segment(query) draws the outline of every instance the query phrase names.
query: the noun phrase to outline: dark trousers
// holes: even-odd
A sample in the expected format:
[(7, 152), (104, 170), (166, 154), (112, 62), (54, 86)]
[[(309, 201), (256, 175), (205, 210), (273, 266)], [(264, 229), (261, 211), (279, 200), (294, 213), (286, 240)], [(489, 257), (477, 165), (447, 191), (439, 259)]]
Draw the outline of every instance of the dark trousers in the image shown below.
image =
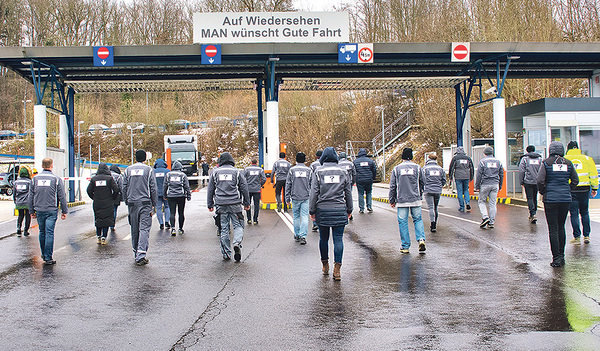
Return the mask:
[(17, 228), (20, 231), (23, 219), (25, 219), (25, 223), (24, 232), (28, 232), (30, 227), (31, 217), (28, 209), (18, 209), (18, 213)]
[(106, 238), (108, 233), (108, 227), (96, 227), (96, 231), (97, 237), (102, 237)]
[(168, 199), (170, 211), (170, 222), (171, 228), (175, 228), (175, 213), (178, 212), (179, 214), (179, 229), (183, 229), (184, 221), (185, 220), (184, 211), (186, 201), (186, 197), (169, 197)]
[(253, 202), (254, 210), (254, 215), (252, 218), (251, 213), (251, 209), (247, 210), (246, 209), (247, 219), (248, 221), (253, 220), (254, 222), (258, 222), (258, 218), (260, 206), (260, 202), (261, 194), (260, 192), (251, 192), (249, 193), (250, 201), (252, 204)]
[(576, 239), (581, 236), (581, 232), (580, 221), (579, 217), (581, 217), (581, 223), (583, 227), (583, 236), (587, 238), (590, 234), (591, 230), (589, 212), (589, 202), (590, 192), (572, 192), (572, 201), (570, 205), (570, 215), (571, 223), (573, 230), (573, 235)]
[(566, 237), (565, 230), (565, 224), (567, 215), (569, 211), (570, 203), (544, 203), (545, 210), (545, 214), (548, 227), (551, 249), (554, 261), (564, 259), (564, 253)]
[(286, 181), (284, 180), (277, 180), (275, 185), (276, 196), (278, 208), (280, 206), (283, 201), (283, 207), (284, 211), (287, 211), (287, 205), (284, 200), (283, 195), (285, 192), (285, 187)]
[(524, 184), (525, 191), (527, 199), (528, 207), (530, 216), (534, 216), (537, 212), (537, 207), (538, 189), (537, 185), (529, 184)]

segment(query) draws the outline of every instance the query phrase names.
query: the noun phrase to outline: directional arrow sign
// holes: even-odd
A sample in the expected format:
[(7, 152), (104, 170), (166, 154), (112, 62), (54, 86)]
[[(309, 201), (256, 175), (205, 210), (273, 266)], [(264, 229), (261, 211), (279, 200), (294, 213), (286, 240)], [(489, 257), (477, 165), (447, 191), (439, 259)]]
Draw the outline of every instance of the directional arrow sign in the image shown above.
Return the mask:
[(93, 51), (94, 55), (93, 56), (94, 66), (101, 67), (110, 67), (114, 66), (114, 55), (113, 46), (94, 46)]
[(221, 63), (221, 45), (201, 45), (201, 64), (216, 65)]
[(358, 47), (356, 43), (346, 43), (342, 44), (338, 44), (338, 63), (358, 63)]

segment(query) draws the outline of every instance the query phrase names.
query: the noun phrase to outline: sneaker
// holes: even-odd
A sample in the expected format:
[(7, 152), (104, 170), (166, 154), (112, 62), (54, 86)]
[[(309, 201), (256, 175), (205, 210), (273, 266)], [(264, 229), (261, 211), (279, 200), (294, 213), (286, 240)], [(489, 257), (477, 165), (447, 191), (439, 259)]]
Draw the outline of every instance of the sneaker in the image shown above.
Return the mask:
[(23, 234), (23, 236), (27, 237), (28, 236), (31, 234), (27, 231), (26, 230)]
[(100, 244), (101, 244), (101, 237), (99, 236), (97, 236), (97, 243)]
[(16, 237), (21, 237), (22, 233), (21, 235), (21, 230), (17, 230), (16, 235), (18, 236)]
[(312, 231), (316, 232), (317, 230), (318, 232), (318, 226), (314, 225), (312, 228)]
[(281, 206), (279, 203), (277, 206), (277, 212), (281, 212)]
[(577, 245), (581, 244), (581, 242), (580, 237), (575, 237), (568, 242), (572, 244), (577, 244)]
[(247, 220), (247, 224), (250, 225), (252, 224), (252, 221), (251, 220)]
[(373, 211), (373, 209), (371, 208), (367, 208), (367, 211), (370, 213), (374, 212)]
[(487, 227), (490, 228), (494, 228), (494, 223), (491, 222), (487, 224)]
[(171, 227), (169, 223), (165, 223), (164, 225), (165, 229), (170, 229)]
[(419, 253), (424, 253), (424, 251), (426, 251), (425, 241), (426, 240), (423, 239), (419, 240)]
[(463, 208), (459, 208), (458, 211), (461, 212), (465, 212), (465, 209)]
[(136, 265), (138, 266), (142, 266), (148, 264), (149, 262), (150, 261), (146, 258), (143, 258), (141, 259), (137, 261), (136, 260)]
[(430, 227), (430, 231), (432, 232), (436, 232), (436, 222), (431, 222)]
[(536, 224), (537, 220), (536, 216), (535, 215), (531, 215), (529, 219), (530, 219), (530, 223), (532, 224)]
[(364, 214), (364, 210), (359, 210), (360, 215), (361, 214)]
[(237, 244), (233, 246), (234, 252), (234, 258), (236, 262), (239, 262), (241, 259), (241, 249), (239, 245)]
[(590, 242), (590, 237), (588, 236), (584, 236), (583, 240), (584, 242), (584, 244), (589, 244)]
[(480, 228), (484, 228), (490, 223), (490, 219), (488, 218), (484, 218), (481, 223), (480, 226)]
[(160, 224), (160, 230), (163, 230), (165, 228), (164, 224)]
[(254, 221), (253, 223), (254, 225), (258, 225), (258, 221)]
[(299, 242), (300, 241), (300, 237), (296, 235), (294, 235), (294, 238), (295, 242)]
[(410, 252), (408, 248), (403, 248), (399, 251), (404, 254), (408, 254)]
[(549, 264), (553, 267), (562, 267), (566, 264), (565, 263), (564, 259), (558, 259), (554, 260)]
[(303, 237), (302, 237), (299, 239), (300, 245), (306, 245), (306, 243), (307, 243), (305, 238)]
[(175, 230), (177, 229), (173, 228), (171, 230), (171, 236), (176, 236), (177, 231)]
[(471, 211), (471, 207), (468, 203), (466, 206), (466, 210), (469, 211)]
[(55, 265), (56, 263), (56, 261), (51, 259), (49, 260), (44, 260), (44, 265)]
[(102, 237), (101, 240), (101, 245), (106, 245), (108, 243), (105, 237)]
[(181, 227), (178, 231), (179, 236), (180, 235), (184, 234), (184, 231)]

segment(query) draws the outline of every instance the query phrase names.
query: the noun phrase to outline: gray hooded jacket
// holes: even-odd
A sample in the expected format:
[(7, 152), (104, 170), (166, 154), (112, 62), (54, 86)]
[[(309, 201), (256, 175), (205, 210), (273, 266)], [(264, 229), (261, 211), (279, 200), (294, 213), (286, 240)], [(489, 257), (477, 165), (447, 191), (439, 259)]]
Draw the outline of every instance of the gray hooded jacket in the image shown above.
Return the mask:
[(169, 172), (165, 175), (163, 189), (163, 196), (169, 198), (178, 198), (185, 197), (188, 201), (191, 200), (191, 192), (190, 188), (189, 181), (186, 174), (181, 171), (182, 167), (181, 163), (178, 161), (174, 161), (172, 168), (173, 170)]
[(445, 172), (442, 167), (439, 166), (435, 160), (428, 160), (424, 167), (422, 169), (422, 177), (424, 185), (423, 193), (437, 194), (441, 194), (442, 189), (446, 182), (446, 176)]
[(288, 173), (291, 166), (290, 162), (284, 159), (278, 159), (273, 165), (271, 175), (271, 183), (273, 183), (274, 179), (274, 178), (278, 181), (285, 181), (287, 178)]
[(285, 201), (289, 203), (289, 202), (294, 201), (304, 201), (309, 199), (310, 191), (310, 179), (312, 171), (303, 163), (298, 163), (290, 169), (286, 180), (285, 195)]
[(421, 167), (415, 163), (409, 160), (405, 160), (393, 169), (390, 180), (389, 197), (389, 203), (398, 205), (407, 204), (412, 204), (422, 200), (423, 185), (423, 178), (421, 175)]
[(475, 190), (480, 190), (482, 186), (489, 185), (498, 185), (501, 191), (504, 176), (504, 172), (503, 167), (500, 161), (496, 158), (492, 156), (485, 156), (479, 163), (477, 171), (477, 175), (475, 185)]
[(320, 159), (322, 166), (318, 168), (312, 175), (310, 196), (309, 203), (309, 214), (316, 214), (317, 208), (344, 208), (349, 215), (353, 210), (353, 206), (351, 190), (351, 183), (346, 170), (339, 167), (337, 163), (338, 159), (334, 149), (331, 147), (326, 147)]
[(466, 154), (463, 147), (458, 147), (455, 153), (455, 155), (452, 159), (449, 168), (449, 179), (461, 180), (473, 180), (474, 176), (474, 167), (472, 159), (468, 156)]
[(257, 193), (261, 192), (262, 187), (266, 181), (266, 177), (265, 173), (263, 169), (257, 165), (252, 165), (244, 168), (244, 175), (246, 179), (247, 184), (249, 193)]
[(349, 161), (347, 158), (343, 157), (344, 158), (340, 158), (338, 164), (341, 168), (346, 169), (349, 175), (351, 182), (351, 184), (354, 184), (356, 177), (356, 168), (353, 162)]
[(158, 197), (163, 198), (164, 196), (164, 182), (166, 174), (170, 171), (167, 167), (167, 166), (166, 162), (162, 159), (160, 158), (155, 161), (154, 166), (154, 172), (156, 179), (157, 186), (158, 192)]
[(207, 190), (207, 206), (209, 209), (217, 206), (217, 213), (221, 213), (220, 207), (227, 206), (235, 213), (241, 212), (240, 205), (249, 206), (249, 193), (245, 177), (242, 174), (243, 171), (235, 168), (235, 163), (232, 156), (228, 152), (224, 152), (219, 158), (219, 167), (213, 170), (209, 177), (209, 182)]
[(13, 195), (15, 206), (28, 206), (28, 201), (29, 193), (32, 182), (30, 178), (23, 177), (19, 177), (13, 184), (14, 190)]
[(148, 204), (155, 207), (158, 199), (157, 190), (156, 179), (151, 167), (143, 163), (139, 162), (126, 168), (123, 181), (123, 200), (127, 206), (131, 203)]
[(542, 157), (538, 153), (532, 152), (524, 155), (521, 159), (519, 166), (519, 174), (520, 184), (523, 185), (527, 184), (530, 185), (537, 185), (537, 175), (542, 165)]
[(28, 203), (30, 214), (34, 214), (38, 211), (43, 212), (54, 212), (58, 210), (58, 204), (59, 202), (63, 214), (68, 214), (68, 206), (62, 180), (49, 170), (44, 169), (41, 173), (34, 177), (28, 198)]

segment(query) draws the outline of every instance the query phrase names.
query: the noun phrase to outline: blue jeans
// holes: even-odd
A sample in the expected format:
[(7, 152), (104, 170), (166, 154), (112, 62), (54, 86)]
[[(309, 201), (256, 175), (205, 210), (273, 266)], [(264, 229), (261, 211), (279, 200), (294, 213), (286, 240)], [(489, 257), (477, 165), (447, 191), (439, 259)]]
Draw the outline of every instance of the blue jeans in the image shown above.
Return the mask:
[[(161, 196), (160, 195), (156, 206), (156, 213), (159, 224), (163, 226), (166, 221), (168, 223), (170, 220), (170, 209), (168, 200), (166, 200)], [(164, 211), (163, 209), (164, 206)]]
[(53, 253), (54, 231), (55, 226), (57, 219), (57, 211), (53, 211), (41, 212), (36, 212), (37, 220), (39, 228), (39, 239), (42, 258), (45, 262), (46, 261), (52, 260)]
[(294, 229), (294, 233), (296, 237), (306, 237), (307, 235), (308, 227), (309, 199), (302, 201), (292, 201), (292, 206)]
[(241, 243), (243, 239), (244, 219), (242, 212), (238, 213), (220, 213), (220, 219), (221, 227), (220, 238), (221, 250), (222, 254), (231, 257), (231, 244), (229, 230), (230, 232), (230, 222), (233, 229), (233, 245), (239, 245), (241, 248)]
[(402, 247), (403, 249), (407, 249), (410, 247), (411, 243), (409, 232), (408, 219), (409, 211), (412, 217), (415, 229), (415, 234), (417, 242), (420, 240), (425, 240), (424, 227), (421, 212), (421, 206), (416, 206), (414, 207), (397, 207), (397, 217), (398, 221)]
[(361, 184), (357, 183), (358, 197), (359, 209), (360, 211), (364, 211), (365, 207), (364, 195), (366, 191), (366, 205), (368, 209), (372, 209), (372, 184)]
[(462, 211), (465, 209), (465, 202), (467, 204), (466, 205), (470, 205), (470, 201), (469, 184), (470, 180), (468, 179), (456, 179), (455, 181), (457, 190), (457, 194), (459, 205), (459, 210)]
[(328, 245), (330, 233), (330, 228), (332, 233), (334, 248), (334, 263), (342, 263), (343, 249), (343, 234), (345, 226), (331, 227), (323, 226), (319, 226), (320, 240), (319, 245), (321, 260), (328, 260), (329, 256)]
[(578, 238), (581, 236), (580, 221), (579, 217), (581, 217), (581, 223), (583, 227), (583, 236), (587, 238), (590, 234), (591, 230), (589, 212), (589, 204), (590, 192), (582, 193), (572, 192), (572, 201), (570, 205), (570, 217), (573, 230), (573, 237)]

